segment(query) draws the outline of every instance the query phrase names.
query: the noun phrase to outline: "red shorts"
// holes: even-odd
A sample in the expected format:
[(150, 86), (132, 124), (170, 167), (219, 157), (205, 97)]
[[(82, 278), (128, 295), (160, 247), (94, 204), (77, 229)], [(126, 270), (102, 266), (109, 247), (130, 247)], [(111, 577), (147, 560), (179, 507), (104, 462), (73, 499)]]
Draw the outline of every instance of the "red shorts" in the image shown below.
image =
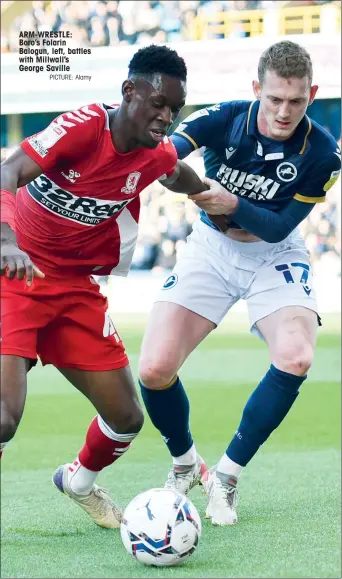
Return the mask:
[(19, 356), (35, 360), (39, 356), (43, 364), (52, 364), (57, 367), (72, 368), (91, 371), (102, 371), (116, 369), (126, 366), (129, 362), (122, 342), (109, 316), (107, 300), (99, 291), (99, 286), (92, 277), (76, 279), (65, 281), (35, 278), (31, 287), (27, 286), (25, 280), (10, 280), (6, 277), (1, 277), (1, 353)]

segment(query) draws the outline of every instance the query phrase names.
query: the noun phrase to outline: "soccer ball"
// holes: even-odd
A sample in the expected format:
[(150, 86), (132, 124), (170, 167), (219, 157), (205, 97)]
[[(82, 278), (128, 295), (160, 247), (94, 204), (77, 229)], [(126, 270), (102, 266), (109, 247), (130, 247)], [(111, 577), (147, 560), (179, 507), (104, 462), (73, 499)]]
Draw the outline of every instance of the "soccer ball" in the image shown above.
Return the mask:
[(125, 509), (120, 528), (122, 541), (127, 551), (140, 562), (146, 565), (163, 566), (176, 565), (186, 560), (196, 549), (201, 533), (201, 520), (197, 510), (188, 498), (174, 490), (162, 488), (153, 488), (136, 496)]

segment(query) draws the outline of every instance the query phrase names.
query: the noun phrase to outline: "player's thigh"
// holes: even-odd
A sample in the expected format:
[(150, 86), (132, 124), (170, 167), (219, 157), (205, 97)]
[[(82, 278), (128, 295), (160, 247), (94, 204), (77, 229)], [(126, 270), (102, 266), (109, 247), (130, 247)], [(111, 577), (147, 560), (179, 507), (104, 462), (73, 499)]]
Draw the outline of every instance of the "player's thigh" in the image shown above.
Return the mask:
[(46, 305), (37, 299), (36, 282), (31, 287), (27, 287), (24, 280), (8, 280), (8, 278), (2, 278), (0, 286), (1, 294), (1, 337), (0, 350), (2, 355), (9, 355), (32, 359), (33, 363), (37, 358), (37, 338), (38, 328), (47, 323), (52, 314)]
[[(245, 298), (247, 302), (250, 321), (251, 331), (263, 339), (268, 340), (260, 330), (260, 321), (283, 308), (290, 307), (299, 307), (314, 312), (314, 314), (309, 313), (303, 317), (318, 320), (316, 295), (312, 285), (312, 270), (308, 253), (305, 249), (290, 248), (273, 255), (271, 263), (263, 265), (256, 270), (254, 279)], [(274, 331), (280, 330), (276, 326)], [(272, 322), (266, 325), (273, 326)], [(279, 316), (283, 318), (281, 312)]]
[(38, 334), (38, 353), (43, 364), (52, 364), (58, 368), (72, 368), (92, 372), (99, 372), (119, 369), (128, 365), (128, 359), (121, 339), (109, 314), (107, 299), (100, 293), (98, 284), (90, 282), (88, 278), (79, 281), (79, 286), (73, 285), (66, 292), (62, 310), (58, 317)]
[(71, 368), (59, 368), (60, 372), (83, 394), (88, 398), (105, 422), (117, 432), (138, 432), (141, 428), (143, 424), (143, 413), (138, 398), (130, 367), (126, 367), (114, 370), (102, 371), (88, 371)]
[(132, 432), (140, 429), (143, 419), (128, 361), (124, 346), (109, 314), (107, 300), (99, 291), (99, 285), (88, 280), (79, 281), (79, 286), (72, 285), (66, 295), (64, 309), (60, 316), (39, 334), (38, 343), (38, 352), (43, 364), (52, 364), (60, 370), (67, 379), (89, 399), (106, 422), (119, 432)]
[(316, 311), (300, 306), (285, 306), (262, 319), (257, 324), (258, 330), (263, 336), (268, 346), (272, 362), (280, 369), (285, 369), (284, 364), (288, 368), (294, 369), (294, 366), (303, 366), (307, 371), (312, 362), (316, 341), (318, 323)]
[(172, 379), (189, 355), (197, 346), (216, 326), (213, 322), (177, 303), (156, 301), (151, 311), (143, 339), (139, 363), (139, 375), (143, 383), (152, 387), (155, 381), (156, 386), (160, 386), (160, 381), (164, 384)]
[(277, 351), (282, 350), (287, 343), (289, 349), (294, 350), (300, 347), (300, 342), (308, 344), (310, 348), (314, 349), (316, 342), (317, 329), (318, 325), (316, 312), (307, 308), (300, 306), (287, 306), (281, 308), (257, 322), (258, 329), (263, 336), (268, 346), (272, 356), (276, 356)]
[(31, 360), (18, 356), (2, 354), (1, 357), (1, 377), (0, 394), (1, 406), (0, 429), (1, 427), (0, 441), (5, 442), (9, 440), (13, 437), (20, 422), (23, 412), (26, 398), (27, 386), (27, 373), (31, 366)]
[(315, 293), (312, 287), (312, 274), (310, 262), (306, 251), (296, 250), (283, 251), (272, 264), (257, 271), (248, 299), (248, 305), (250, 317), (251, 330), (265, 340), (268, 345), (271, 359), (278, 368), (295, 374), (302, 373), (303, 368), (309, 369), (312, 361), (319, 318)]
[(167, 278), (158, 295), (149, 318), (143, 342), (139, 367), (139, 374), (142, 381), (148, 388), (159, 388), (169, 382), (173, 378), (188, 356), (209, 333), (219, 324), (233, 304), (238, 298), (230, 293), (226, 281), (221, 272), (222, 268), (221, 257), (213, 254), (206, 246), (190, 235), (190, 240), (173, 270), (172, 274)]
[(196, 243), (191, 242), (177, 263), (172, 273), (166, 280), (157, 297), (149, 318), (143, 341), (139, 368), (139, 372), (143, 382), (152, 387), (157, 387), (171, 380), (188, 356), (209, 333), (218, 325), (238, 298), (232, 295), (228, 289), (226, 281), (210, 260), (210, 256), (205, 254), (205, 248)]

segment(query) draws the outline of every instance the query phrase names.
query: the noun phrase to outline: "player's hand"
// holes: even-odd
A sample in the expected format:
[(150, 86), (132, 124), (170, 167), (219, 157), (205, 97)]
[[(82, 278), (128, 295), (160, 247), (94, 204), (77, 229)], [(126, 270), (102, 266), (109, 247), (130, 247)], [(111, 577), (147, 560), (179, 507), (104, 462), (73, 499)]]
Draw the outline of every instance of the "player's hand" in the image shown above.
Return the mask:
[(26, 283), (29, 287), (32, 283), (33, 277), (44, 278), (45, 274), (39, 270), (39, 268), (33, 264), (29, 256), (24, 252), (14, 243), (4, 241), (1, 246), (1, 260), (0, 275), (6, 276), (10, 279), (14, 279), (16, 277), (20, 280), (26, 279)]
[(216, 215), (231, 215), (237, 207), (238, 203), (238, 198), (226, 189), (216, 181), (208, 178), (203, 178), (202, 182), (210, 188), (208, 190), (201, 193), (188, 195), (188, 198), (192, 200), (197, 206), (209, 214)]

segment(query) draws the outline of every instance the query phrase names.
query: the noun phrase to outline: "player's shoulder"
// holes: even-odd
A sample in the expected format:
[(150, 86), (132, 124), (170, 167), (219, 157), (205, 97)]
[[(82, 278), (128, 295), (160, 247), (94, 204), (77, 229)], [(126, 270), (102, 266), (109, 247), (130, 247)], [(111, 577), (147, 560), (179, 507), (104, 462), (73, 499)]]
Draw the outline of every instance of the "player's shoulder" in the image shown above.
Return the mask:
[(94, 134), (94, 132), (98, 133), (107, 128), (109, 128), (109, 118), (108, 111), (110, 107), (101, 103), (93, 103), (81, 106), (77, 109), (67, 111), (59, 115), (53, 122), (54, 125), (58, 125), (64, 130), (78, 128), (84, 132)]
[(312, 154), (318, 158), (323, 159), (321, 158), (331, 157), (337, 153), (340, 155), (340, 149), (337, 142), (331, 133), (328, 131), (318, 123), (312, 119), (310, 119), (311, 127), (311, 131), (309, 137), (311, 142), (312, 148)]
[(227, 101), (220, 103), (220, 108), (228, 114), (229, 112), (230, 117), (233, 118), (242, 114), (248, 116), (252, 105), (254, 101), (240, 100), (235, 100), (231, 101)]
[(310, 127), (310, 131), (308, 138), (310, 145), (307, 156), (304, 155), (303, 159), (306, 170), (308, 181), (316, 185), (318, 180), (322, 178), (326, 181), (323, 188), (325, 192), (335, 183), (339, 176), (341, 168), (341, 151), (335, 139), (327, 130), (314, 120), (309, 119)]
[(224, 101), (213, 105), (205, 107), (194, 112), (184, 119), (174, 132), (177, 137), (177, 134), (191, 136), (197, 144), (201, 141), (206, 140), (206, 145), (208, 145), (208, 139), (218, 138), (226, 133), (228, 127), (235, 123), (236, 118), (238, 123), (248, 117), (251, 101)]
[(222, 121), (224, 118), (231, 119), (242, 113), (248, 114), (249, 109), (252, 101), (223, 101), (213, 105), (207, 106), (194, 112), (185, 118), (184, 122), (188, 123), (200, 119), (211, 119), (220, 118)]
[(168, 136), (165, 136), (163, 140), (154, 148), (141, 148), (141, 158), (142, 162), (145, 166), (145, 171), (149, 171), (151, 176), (153, 176), (152, 180), (159, 179), (161, 175), (165, 175), (168, 177), (172, 174), (177, 163), (178, 157), (176, 148)]

